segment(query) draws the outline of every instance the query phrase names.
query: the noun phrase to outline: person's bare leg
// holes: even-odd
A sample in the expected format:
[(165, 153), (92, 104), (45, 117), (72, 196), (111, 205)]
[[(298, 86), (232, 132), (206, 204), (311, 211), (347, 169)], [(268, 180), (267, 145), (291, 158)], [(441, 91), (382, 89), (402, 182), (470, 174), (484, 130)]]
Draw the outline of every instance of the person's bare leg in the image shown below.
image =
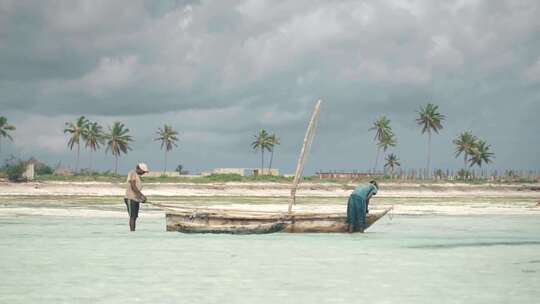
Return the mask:
[(132, 217), (131, 216), (129, 221), (130, 231), (135, 231), (136, 225), (136, 218)]

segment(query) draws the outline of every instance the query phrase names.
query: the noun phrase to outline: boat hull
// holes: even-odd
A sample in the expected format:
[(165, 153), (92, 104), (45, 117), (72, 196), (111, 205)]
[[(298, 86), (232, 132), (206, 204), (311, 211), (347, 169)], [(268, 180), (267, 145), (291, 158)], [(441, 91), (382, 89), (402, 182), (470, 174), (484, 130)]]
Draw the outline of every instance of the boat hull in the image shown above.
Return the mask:
[[(219, 233), (242, 234), (255, 234), (281, 232), (290, 233), (341, 233), (348, 232), (348, 226), (346, 223), (346, 214), (342, 213), (294, 213), (290, 214), (284, 213), (258, 212), (219, 210), (185, 210), (167, 211), (166, 215), (167, 231), (176, 231), (188, 233)], [(366, 229), (368, 228), (387, 213), (391, 209), (387, 209), (383, 211), (370, 213), (366, 217)]]

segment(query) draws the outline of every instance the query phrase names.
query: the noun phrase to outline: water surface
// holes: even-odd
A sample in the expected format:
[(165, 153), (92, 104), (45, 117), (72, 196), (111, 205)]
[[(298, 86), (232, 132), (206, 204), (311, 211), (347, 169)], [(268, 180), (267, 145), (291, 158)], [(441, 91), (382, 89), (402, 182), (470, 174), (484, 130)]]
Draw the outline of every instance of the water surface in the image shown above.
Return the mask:
[(540, 216), (533, 215), (447, 216), (396, 216), (380, 220), (367, 234), (280, 234), (245, 236), (215, 235), (189, 235), (165, 231), (164, 217), (142, 215), (136, 233), (128, 233), (127, 218), (91, 216), (69, 216), (5, 215), (0, 217), (0, 272), (2, 276), (0, 287), (0, 303), (314, 303), (503, 303), (536, 303), (540, 297)]

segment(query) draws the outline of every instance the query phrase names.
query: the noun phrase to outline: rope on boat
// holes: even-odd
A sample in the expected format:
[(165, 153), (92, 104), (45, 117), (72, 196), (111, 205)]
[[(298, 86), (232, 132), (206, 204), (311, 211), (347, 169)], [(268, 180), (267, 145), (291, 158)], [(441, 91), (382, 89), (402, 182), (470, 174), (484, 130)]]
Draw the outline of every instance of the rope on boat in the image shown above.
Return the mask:
[(147, 201), (146, 203), (154, 206), (158, 207), (167, 211), (174, 211), (174, 209), (172, 209), (172, 206), (163, 205), (158, 203), (150, 202)]
[(392, 204), (390, 212), (389, 211), (389, 216), (388, 216), (390, 221), (392, 221), (394, 216), (394, 205)]

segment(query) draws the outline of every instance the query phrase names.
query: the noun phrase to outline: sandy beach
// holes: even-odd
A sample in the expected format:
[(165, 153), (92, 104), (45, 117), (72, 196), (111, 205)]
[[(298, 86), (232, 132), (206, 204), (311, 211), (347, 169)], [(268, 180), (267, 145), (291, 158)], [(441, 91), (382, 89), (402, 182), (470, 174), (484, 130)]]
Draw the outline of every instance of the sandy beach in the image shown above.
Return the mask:
[[(409, 183), (382, 183), (378, 197), (431, 197), (438, 198), (445, 197), (449, 198), (456, 197), (540, 197), (540, 184), (491, 184), (473, 185), (461, 183), (443, 183), (431, 184)], [(214, 196), (245, 196), (272, 197), (289, 196), (291, 185), (286, 183), (248, 183), (228, 182), (226, 183), (143, 183), (143, 192), (149, 196), (191, 196), (195, 197)], [(0, 182), (0, 196), (37, 196), (41, 195), (52, 196), (120, 196), (124, 194), (126, 185), (122, 183), (82, 182), (40, 182), (16, 183)], [(302, 183), (296, 195), (307, 197), (345, 197), (349, 195), (356, 185), (352, 184), (322, 183)]]
[[(412, 215), (491, 215), (502, 214), (507, 215), (540, 214), (540, 208), (535, 206), (540, 194), (540, 184), (490, 184), (474, 185), (454, 183), (421, 184), (417, 183), (383, 183), (379, 194), (372, 201), (372, 210), (393, 207), (393, 214)], [(117, 217), (124, 217), (123, 204), (119, 203), (125, 191), (125, 185), (120, 183), (74, 182), (5, 183), (0, 183), (0, 203), (11, 208), (0, 208), (0, 215), (24, 214), (35, 215)], [(143, 191), (152, 201), (171, 206), (186, 206), (261, 210), (282, 212), (285, 208), (290, 190), (290, 184), (282, 183), (231, 183), (202, 184), (190, 183), (145, 183)], [(311, 183), (302, 183), (297, 194), (299, 203), (294, 207), (296, 211), (342, 212), (347, 198), (355, 184)], [(163, 210), (148, 205), (142, 217), (163, 217)]]

